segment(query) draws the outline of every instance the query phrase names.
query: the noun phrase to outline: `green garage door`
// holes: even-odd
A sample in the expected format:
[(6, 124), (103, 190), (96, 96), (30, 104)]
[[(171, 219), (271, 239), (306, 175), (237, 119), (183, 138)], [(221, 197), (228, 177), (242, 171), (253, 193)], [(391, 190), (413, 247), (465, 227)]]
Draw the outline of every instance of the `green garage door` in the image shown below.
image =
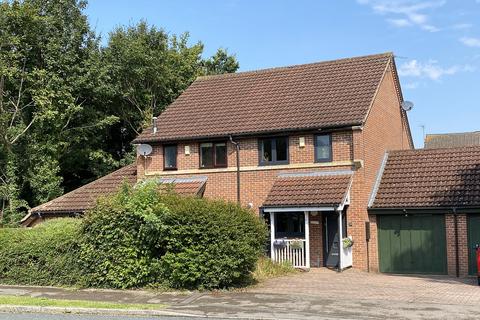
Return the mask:
[(379, 257), (380, 271), (388, 273), (414, 273), (437, 274), (447, 274), (445, 215), (379, 215), (377, 218)]
[(480, 214), (476, 214), (474, 215), (469, 215), (468, 222), (468, 234), (469, 256), (469, 272), (472, 276), (477, 274), (476, 253), (474, 248), (476, 244), (480, 244)]

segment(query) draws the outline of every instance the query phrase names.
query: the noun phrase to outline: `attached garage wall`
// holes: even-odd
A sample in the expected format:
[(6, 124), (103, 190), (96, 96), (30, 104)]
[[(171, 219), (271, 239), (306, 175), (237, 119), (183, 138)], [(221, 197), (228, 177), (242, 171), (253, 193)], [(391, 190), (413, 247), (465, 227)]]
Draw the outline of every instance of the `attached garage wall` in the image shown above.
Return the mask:
[(392, 273), (408, 273), (412, 274), (416, 273), (429, 274), (447, 274), (447, 257), (445, 215), (421, 214), (417, 215), (377, 215), (378, 240), (379, 256), (379, 268), (381, 272)]
[(477, 275), (476, 257), (476, 253), (473, 247), (477, 244), (480, 244), (480, 214), (470, 214), (468, 218), (468, 237), (469, 259), (469, 275)]

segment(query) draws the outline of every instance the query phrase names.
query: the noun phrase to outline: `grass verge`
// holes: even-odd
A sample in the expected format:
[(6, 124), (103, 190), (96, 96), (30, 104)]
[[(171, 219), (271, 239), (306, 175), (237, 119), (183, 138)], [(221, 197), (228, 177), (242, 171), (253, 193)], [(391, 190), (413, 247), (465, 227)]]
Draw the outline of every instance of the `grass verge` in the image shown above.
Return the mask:
[(272, 278), (286, 275), (298, 272), (289, 262), (279, 263), (274, 262), (267, 257), (262, 257), (257, 261), (257, 266), (255, 270), (252, 274), (254, 281), (260, 282)]
[(164, 305), (154, 304), (135, 304), (121, 303), (98, 301), (53, 299), (40, 297), (18, 296), (12, 296), (0, 295), (0, 305), (30, 306), (45, 307), (63, 307), (82, 308), (105, 309), (122, 309), (126, 310), (130, 309), (149, 310), (156, 310), (164, 308)]

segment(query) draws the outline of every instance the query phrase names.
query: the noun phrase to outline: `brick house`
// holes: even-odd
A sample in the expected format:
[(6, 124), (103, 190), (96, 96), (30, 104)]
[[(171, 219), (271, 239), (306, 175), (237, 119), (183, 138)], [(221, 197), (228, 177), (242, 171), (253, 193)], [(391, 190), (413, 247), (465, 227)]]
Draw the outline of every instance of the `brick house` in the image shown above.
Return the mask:
[[(136, 180), (155, 179), (160, 183), (172, 182), (176, 185), (195, 184), (202, 187), (191, 189), (193, 194), (239, 202), (243, 206), (249, 207), (266, 219), (270, 227), (270, 254), (275, 261), (290, 260), (297, 267), (316, 267), (325, 266), (343, 268), (351, 266), (365, 270), (379, 270), (374, 216), (369, 217), (368, 204), (386, 150), (412, 149), (413, 145), (406, 113), (400, 108), (403, 100), (393, 54), (381, 54), (280, 68), (199, 78), (164, 111), (133, 143), (140, 145), (136, 163)], [(60, 214), (81, 213), (93, 203), (97, 194), (115, 191), (114, 183), (107, 189), (89, 194), (89, 204), (69, 212), (68, 201), (62, 204), (61, 211), (45, 211), (45, 206), (54, 209), (60, 198), (69, 198), (67, 194), (45, 205), (32, 209), (24, 220), (26, 225), (35, 223), (38, 219)], [(354, 242), (353, 247), (343, 248), (341, 240), (348, 237)], [(367, 228), (371, 218), (373, 227)]]

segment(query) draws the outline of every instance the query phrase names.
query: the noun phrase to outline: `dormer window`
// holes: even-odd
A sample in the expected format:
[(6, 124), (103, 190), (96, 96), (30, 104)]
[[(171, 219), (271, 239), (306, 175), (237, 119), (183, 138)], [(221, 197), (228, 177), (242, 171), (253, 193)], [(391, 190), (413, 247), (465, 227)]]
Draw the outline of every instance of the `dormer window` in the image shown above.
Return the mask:
[(273, 138), (259, 139), (259, 161), (260, 165), (288, 164), (289, 154), (288, 141), (288, 137), (275, 137)]

